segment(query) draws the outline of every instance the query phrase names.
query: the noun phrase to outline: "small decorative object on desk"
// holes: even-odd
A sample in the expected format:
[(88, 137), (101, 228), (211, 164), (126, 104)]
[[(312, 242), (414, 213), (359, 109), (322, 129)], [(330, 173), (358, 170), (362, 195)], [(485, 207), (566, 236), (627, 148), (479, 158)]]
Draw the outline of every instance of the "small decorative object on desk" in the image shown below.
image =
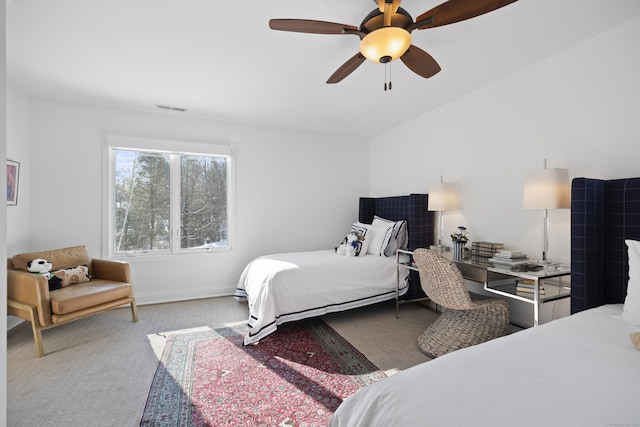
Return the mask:
[(451, 235), (452, 240), (453, 244), (453, 261), (463, 261), (463, 247), (467, 244), (468, 240), (467, 231), (466, 233), (467, 228), (463, 226), (458, 226), (458, 231)]
[(498, 249), (493, 257), (489, 258), (488, 261), (492, 263), (493, 267), (508, 271), (519, 272), (534, 272), (542, 270), (544, 268), (536, 262), (532, 262), (527, 255), (527, 254), (519, 250), (507, 249)]
[(471, 249), (471, 255), (474, 260), (488, 262), (487, 259), (493, 257), (497, 250), (504, 248), (504, 244), (500, 243), (491, 242), (485, 241), (473, 241)]

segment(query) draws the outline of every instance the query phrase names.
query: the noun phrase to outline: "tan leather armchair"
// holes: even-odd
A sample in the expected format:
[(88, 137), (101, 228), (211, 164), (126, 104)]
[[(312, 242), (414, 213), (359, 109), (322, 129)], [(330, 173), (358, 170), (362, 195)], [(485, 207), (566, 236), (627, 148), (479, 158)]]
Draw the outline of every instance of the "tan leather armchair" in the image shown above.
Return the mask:
[[(7, 273), (8, 313), (31, 322), (37, 355), (41, 357), (45, 355), (41, 331), (59, 325), (131, 303), (132, 317), (134, 322), (138, 321), (137, 310), (130, 272), (129, 263), (109, 260), (92, 259), (86, 246), (77, 246), (49, 251), (18, 254), (8, 260)], [(67, 286), (51, 291), (46, 277), (28, 271), (27, 262), (37, 258), (47, 259), (53, 266), (52, 270), (72, 268), (82, 265), (87, 265), (91, 279), (87, 282)]]

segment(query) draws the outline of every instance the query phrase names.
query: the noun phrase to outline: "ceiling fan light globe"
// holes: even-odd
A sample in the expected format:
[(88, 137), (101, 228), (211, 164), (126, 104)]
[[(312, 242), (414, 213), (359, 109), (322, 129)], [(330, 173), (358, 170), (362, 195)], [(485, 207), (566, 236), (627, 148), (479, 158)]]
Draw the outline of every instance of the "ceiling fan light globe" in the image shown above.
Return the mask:
[(386, 63), (397, 59), (403, 55), (408, 49), (411, 44), (411, 34), (403, 28), (395, 27), (382, 27), (366, 35), (362, 40), (360, 46), (360, 51), (365, 58), (377, 63)]

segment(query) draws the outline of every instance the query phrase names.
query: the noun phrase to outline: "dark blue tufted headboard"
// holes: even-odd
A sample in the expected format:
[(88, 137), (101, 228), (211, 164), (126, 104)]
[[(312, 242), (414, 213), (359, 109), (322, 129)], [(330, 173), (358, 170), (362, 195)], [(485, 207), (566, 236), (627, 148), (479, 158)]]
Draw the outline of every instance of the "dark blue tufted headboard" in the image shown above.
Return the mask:
[[(408, 249), (413, 250), (417, 248), (427, 248), (434, 243), (434, 212), (428, 211), (428, 194), (411, 194), (406, 196), (399, 196), (375, 198), (363, 197), (359, 199), (359, 221), (368, 224), (372, 222), (375, 215), (392, 221), (406, 220), (409, 238)], [(425, 296), (420, 285), (418, 275), (413, 270), (410, 279), (410, 288), (404, 298), (417, 298)]]
[(572, 313), (611, 303), (623, 303), (626, 296), (628, 277), (628, 260), (625, 239), (640, 240), (640, 178), (633, 178), (609, 180), (603, 180), (584, 178), (575, 178), (572, 183), (571, 234), (571, 267), (572, 271), (571, 308)]
[(434, 243), (434, 213), (428, 210), (428, 194), (411, 194), (407, 196), (399, 196), (375, 198), (362, 197), (359, 201), (359, 221), (368, 224), (372, 222), (375, 215), (384, 218), (395, 221), (402, 220), (406, 220), (409, 237), (408, 249), (413, 250), (420, 247), (427, 248)]

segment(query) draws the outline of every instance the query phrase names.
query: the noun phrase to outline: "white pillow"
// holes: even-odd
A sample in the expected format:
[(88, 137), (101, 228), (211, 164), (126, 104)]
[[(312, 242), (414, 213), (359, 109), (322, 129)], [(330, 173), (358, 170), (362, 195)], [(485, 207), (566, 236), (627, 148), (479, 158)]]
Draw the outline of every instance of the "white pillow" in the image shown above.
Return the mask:
[(623, 309), (622, 319), (629, 323), (640, 326), (640, 241), (630, 240), (624, 240), (628, 247), (629, 279), (627, 289), (627, 293), (624, 304)]
[(372, 238), (368, 247), (367, 253), (377, 256), (385, 256), (385, 250), (389, 244), (392, 236), (393, 228), (393, 223), (388, 224), (376, 225), (372, 224), (371, 228), (374, 232)]
[(393, 224), (393, 230), (384, 251), (384, 256), (390, 256), (394, 255), (397, 249), (407, 249), (408, 243), (407, 223), (405, 220), (393, 221), (376, 216), (374, 218), (372, 225), (376, 226), (380, 225)]

